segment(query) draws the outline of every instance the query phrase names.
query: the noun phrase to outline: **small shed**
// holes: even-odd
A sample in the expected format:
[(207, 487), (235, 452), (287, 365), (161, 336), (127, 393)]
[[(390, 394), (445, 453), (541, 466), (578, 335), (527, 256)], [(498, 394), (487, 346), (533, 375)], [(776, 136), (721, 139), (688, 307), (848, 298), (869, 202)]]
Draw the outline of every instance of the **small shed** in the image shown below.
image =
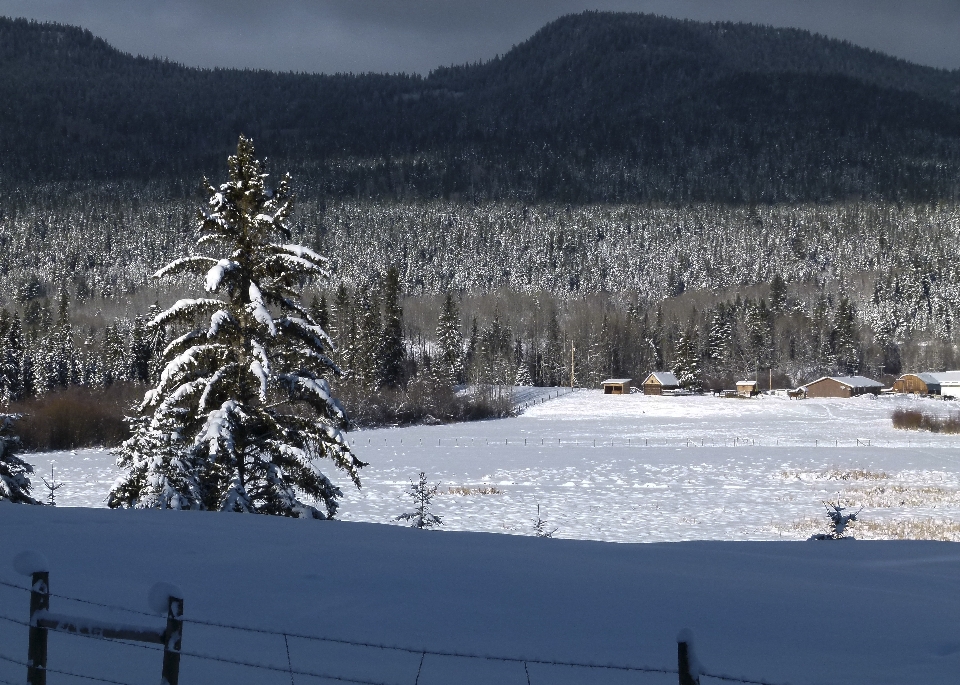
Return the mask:
[(680, 382), (672, 372), (656, 371), (650, 374), (643, 382), (642, 387), (644, 395), (661, 395), (664, 390), (675, 390), (680, 388)]
[(627, 378), (625, 379), (605, 379), (601, 384), (603, 388), (604, 394), (630, 394), (630, 385), (633, 379)]
[(741, 381), (737, 381), (736, 386), (736, 395), (743, 397), (752, 397), (759, 394), (758, 383), (757, 381), (743, 380)]
[(941, 384), (937, 374), (931, 373), (920, 373), (916, 374), (903, 374), (893, 383), (893, 392), (898, 393), (906, 393), (928, 395), (937, 395), (941, 394)]
[(844, 377), (822, 377), (802, 387), (807, 398), (846, 398), (869, 394), (878, 395), (883, 387), (882, 383), (862, 376), (848, 376)]

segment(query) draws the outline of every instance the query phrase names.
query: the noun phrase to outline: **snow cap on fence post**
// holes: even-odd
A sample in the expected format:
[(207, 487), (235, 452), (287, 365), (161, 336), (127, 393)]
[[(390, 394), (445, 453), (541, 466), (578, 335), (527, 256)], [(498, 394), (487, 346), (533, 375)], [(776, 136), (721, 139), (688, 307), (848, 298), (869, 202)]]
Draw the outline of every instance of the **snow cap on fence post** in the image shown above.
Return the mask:
[(183, 592), (178, 586), (164, 582), (158, 582), (153, 585), (148, 594), (148, 603), (151, 610), (159, 615), (166, 616), (168, 612), (170, 598), (183, 599)]
[(25, 576), (31, 576), (36, 573), (49, 571), (49, 564), (45, 556), (38, 552), (31, 550), (24, 550), (17, 555), (13, 561), (13, 567), (18, 574)]
[(701, 667), (695, 655), (693, 644), (693, 632), (688, 628), (684, 628), (677, 634), (678, 652), (678, 661), (679, 685), (699, 685), (699, 677), (701, 673)]

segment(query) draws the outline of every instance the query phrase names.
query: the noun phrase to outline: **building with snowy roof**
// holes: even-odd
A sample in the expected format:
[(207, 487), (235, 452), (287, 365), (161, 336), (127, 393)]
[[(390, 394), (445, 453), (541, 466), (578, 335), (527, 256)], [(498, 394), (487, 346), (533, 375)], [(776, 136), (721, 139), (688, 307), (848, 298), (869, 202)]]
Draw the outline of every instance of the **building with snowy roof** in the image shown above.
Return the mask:
[(630, 390), (631, 378), (621, 379), (614, 379), (613, 378), (604, 380), (601, 384), (605, 394), (629, 394)]
[(940, 386), (940, 394), (945, 397), (960, 398), (960, 371), (954, 370), (952, 371), (940, 372), (929, 374), (936, 378)]
[(893, 384), (893, 392), (898, 393), (904, 393), (928, 395), (937, 395), (941, 394), (941, 386), (940, 381), (935, 373), (921, 373), (913, 374), (902, 374)]
[(878, 395), (883, 387), (882, 383), (863, 376), (839, 376), (837, 377), (822, 377), (802, 387), (806, 397), (811, 398), (819, 397), (824, 398), (836, 397), (841, 398), (846, 398), (869, 394)]
[(671, 372), (659, 371), (653, 371), (643, 382), (642, 387), (644, 395), (660, 395), (666, 390), (675, 390), (680, 388), (680, 383), (676, 376)]
[(893, 386), (894, 392), (903, 393), (912, 393), (926, 395), (940, 395), (946, 397), (960, 397), (960, 371), (952, 371), (918, 373), (916, 374), (903, 374), (895, 382)]
[(736, 395), (744, 397), (751, 397), (759, 394), (758, 382), (754, 380), (743, 380), (736, 382)]

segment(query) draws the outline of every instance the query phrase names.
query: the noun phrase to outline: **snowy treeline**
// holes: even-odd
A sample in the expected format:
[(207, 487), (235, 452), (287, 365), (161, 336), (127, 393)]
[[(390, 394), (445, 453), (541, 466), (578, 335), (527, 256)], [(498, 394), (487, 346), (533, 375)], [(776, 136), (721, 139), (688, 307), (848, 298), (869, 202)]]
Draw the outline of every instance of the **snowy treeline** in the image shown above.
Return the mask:
[[(928, 206), (860, 203), (742, 207), (702, 205), (674, 208), (631, 205), (570, 207), (511, 204), (323, 202), (300, 200), (290, 223), (295, 239), (327, 255), (344, 299), (338, 306), (336, 289), (322, 292), (341, 353), (339, 363), (367, 388), (386, 362), (370, 359), (381, 343), (376, 330), (391, 316), (392, 375), (403, 364), (404, 382), (414, 379), (427, 356), (432, 363), (443, 294), (455, 295), (466, 366), (455, 375), (463, 381), (569, 383), (569, 348), (573, 343), (576, 380), (587, 385), (605, 374), (639, 376), (654, 368), (677, 368), (681, 340), (705, 377), (728, 378), (770, 368), (796, 382), (826, 372), (897, 373), (900, 369), (943, 368), (954, 364), (955, 321), (960, 310), (960, 208), (954, 205)], [(181, 293), (185, 282), (156, 283), (147, 277), (192, 240), (195, 199), (151, 199), (156, 188), (136, 191), (130, 185), (68, 190), (47, 188), (5, 203), (0, 228), (0, 292), (11, 315), (1, 322), (6, 374), (1, 379), (8, 397), (25, 396), (69, 384), (100, 386), (119, 380), (147, 381), (142, 314), (153, 301)], [(397, 267), (393, 296), (412, 316), (396, 325), (397, 315), (382, 309), (388, 265)], [(494, 295), (505, 303), (498, 309), (488, 301)], [(473, 364), (477, 348), (486, 362)]]

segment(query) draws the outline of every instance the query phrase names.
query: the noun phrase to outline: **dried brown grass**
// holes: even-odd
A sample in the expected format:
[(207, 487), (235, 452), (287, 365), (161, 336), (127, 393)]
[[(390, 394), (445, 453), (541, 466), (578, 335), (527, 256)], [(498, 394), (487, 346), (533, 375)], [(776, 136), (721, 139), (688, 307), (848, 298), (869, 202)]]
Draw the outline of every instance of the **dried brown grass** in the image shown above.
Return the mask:
[(960, 434), (960, 412), (953, 412), (947, 416), (940, 416), (913, 409), (898, 408), (892, 413), (892, 421), (894, 428), (904, 430), (922, 430), (936, 433), (953, 434)]
[(113, 447), (118, 445), (130, 435), (124, 416), (131, 413), (131, 406), (142, 398), (144, 388), (131, 384), (116, 384), (106, 389), (98, 390), (80, 387), (72, 387), (65, 390), (20, 402), (13, 403), (3, 411), (23, 415), (16, 425), (16, 429), (26, 449), (34, 451), (64, 450), (95, 446)]
[(503, 490), (493, 486), (485, 486), (473, 488), (466, 486), (456, 486), (448, 488), (447, 494), (462, 496), (485, 495), (498, 495), (503, 494)]

